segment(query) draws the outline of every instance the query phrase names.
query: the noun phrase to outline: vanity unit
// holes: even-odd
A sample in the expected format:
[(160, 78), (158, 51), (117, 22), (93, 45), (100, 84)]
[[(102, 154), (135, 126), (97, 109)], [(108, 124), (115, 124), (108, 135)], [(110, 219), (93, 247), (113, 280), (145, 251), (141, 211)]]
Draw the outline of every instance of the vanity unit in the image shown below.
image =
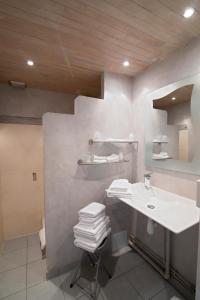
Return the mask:
[(178, 279), (184, 282), (184, 278), (177, 274), (175, 270), (171, 266), (171, 233), (178, 234), (193, 226), (199, 222), (200, 209), (196, 205), (196, 201), (161, 189), (153, 186), (145, 186), (142, 182), (131, 184), (131, 196), (127, 197), (121, 197), (118, 199), (137, 211), (148, 217), (147, 230), (152, 235), (155, 227), (159, 224), (165, 228), (165, 251), (164, 260), (162, 260), (153, 253), (149, 252), (149, 249), (145, 248), (143, 244), (139, 241), (135, 235), (131, 234), (129, 238), (129, 245), (141, 255), (146, 260), (166, 279), (170, 279), (171, 275), (179, 277)]

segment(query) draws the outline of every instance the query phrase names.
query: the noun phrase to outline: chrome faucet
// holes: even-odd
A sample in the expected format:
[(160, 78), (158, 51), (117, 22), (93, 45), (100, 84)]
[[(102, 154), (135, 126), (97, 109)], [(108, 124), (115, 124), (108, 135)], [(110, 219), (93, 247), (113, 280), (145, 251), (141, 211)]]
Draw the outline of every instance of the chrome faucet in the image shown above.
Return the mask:
[(151, 174), (153, 173), (148, 172), (150, 173), (145, 173), (144, 176), (144, 187), (147, 189), (151, 188)]

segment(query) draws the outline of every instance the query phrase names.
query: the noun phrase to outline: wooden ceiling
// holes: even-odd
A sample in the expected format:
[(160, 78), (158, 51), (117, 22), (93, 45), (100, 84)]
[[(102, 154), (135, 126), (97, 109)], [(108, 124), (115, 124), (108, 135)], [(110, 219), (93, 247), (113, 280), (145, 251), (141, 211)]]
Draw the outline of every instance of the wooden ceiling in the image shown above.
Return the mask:
[[(174, 104), (179, 104), (192, 101), (191, 100), (191, 98), (193, 87), (193, 85), (188, 85), (182, 87), (163, 97), (155, 100), (153, 100), (153, 107), (157, 109), (159, 109), (168, 110), (170, 107), (176, 105)], [(171, 98), (175, 98), (174, 100)]]
[[(163, 59), (176, 49), (184, 46), (193, 38), (200, 34), (200, 0), (79, 0), (0, 0), (0, 82), (11, 80), (26, 82), (28, 86), (64, 92), (93, 96), (100, 96), (100, 76), (103, 71), (109, 71), (134, 76), (156, 61)], [(189, 19), (185, 19), (182, 15), (185, 8), (191, 5), (195, 7), (195, 15)], [(33, 68), (26, 65), (26, 59), (32, 59), (35, 64)], [(124, 60), (129, 60), (131, 64), (127, 69), (121, 65)]]

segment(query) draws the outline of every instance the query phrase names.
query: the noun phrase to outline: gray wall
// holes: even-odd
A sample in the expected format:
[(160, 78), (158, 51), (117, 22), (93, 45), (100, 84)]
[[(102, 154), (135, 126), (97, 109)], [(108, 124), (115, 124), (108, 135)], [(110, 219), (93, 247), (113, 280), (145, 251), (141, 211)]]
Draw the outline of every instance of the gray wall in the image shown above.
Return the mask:
[[(144, 160), (144, 128), (145, 118), (144, 120), (145, 97), (149, 93), (169, 84), (180, 80), (200, 72), (200, 38), (192, 42), (185, 48), (176, 52), (163, 62), (153, 65), (133, 81), (133, 119), (136, 136), (139, 141), (141, 146), (137, 158), (137, 180), (143, 180), (143, 174), (145, 169)], [(172, 235), (172, 263), (184, 276), (194, 283), (196, 278), (198, 235), (198, 226), (195, 226), (179, 235)], [(153, 169), (152, 184), (178, 194), (195, 199), (196, 184), (195, 182), (198, 177), (185, 174), (161, 170), (157, 169)], [(160, 227), (157, 228), (156, 233), (152, 238), (146, 232), (146, 218), (140, 215), (138, 219), (136, 231), (138, 236), (155, 251), (162, 255), (163, 255), (164, 246), (163, 241), (163, 229)], [(200, 287), (200, 283), (197, 279), (197, 286)], [(200, 294), (198, 294), (197, 299), (200, 299)]]
[(71, 94), (67, 94), (54, 92), (43, 90), (31, 88), (22, 89), (20, 88), (15, 88), (5, 84), (0, 84), (0, 122), (17, 123), (40, 124), (42, 119), (43, 114), (47, 112), (63, 113), (74, 114), (74, 100), (76, 96)]
[[(109, 74), (105, 74), (104, 81), (104, 100), (84, 97), (78, 97), (75, 101), (75, 115), (57, 114), (48, 113), (43, 117), (44, 127), (45, 181), (45, 204), (46, 226), (47, 250), (47, 264), (49, 276), (59, 273), (72, 266), (80, 257), (80, 251), (73, 246), (73, 227), (78, 221), (78, 212), (80, 208), (93, 201), (103, 202), (107, 204), (107, 211), (112, 220), (112, 234), (129, 230), (132, 221), (131, 214), (131, 210), (125, 205), (120, 202), (106, 199), (105, 194), (105, 190), (110, 184), (114, 178), (132, 178), (132, 168), (135, 153), (134, 146), (126, 145), (117, 146), (115, 145), (98, 145), (88, 146), (88, 140), (94, 135), (95, 131), (99, 131), (106, 137), (123, 138), (127, 138), (131, 132), (132, 124), (131, 100), (132, 82), (131, 78), (124, 76)], [(125, 156), (131, 161), (127, 164), (116, 164), (97, 166), (79, 166), (76, 162), (86, 154), (92, 151), (98, 154), (109, 154), (122, 151), (127, 155)]]

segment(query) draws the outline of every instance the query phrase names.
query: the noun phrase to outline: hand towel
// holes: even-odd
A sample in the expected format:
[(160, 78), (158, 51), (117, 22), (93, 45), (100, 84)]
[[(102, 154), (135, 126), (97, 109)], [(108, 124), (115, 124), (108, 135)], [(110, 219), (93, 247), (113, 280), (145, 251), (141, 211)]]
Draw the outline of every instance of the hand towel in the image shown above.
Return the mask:
[(109, 218), (110, 217), (105, 217), (103, 221), (95, 228), (87, 228), (87, 229), (79, 224), (78, 224), (75, 226), (73, 228), (74, 233), (76, 234), (76, 233), (84, 235), (93, 237), (94, 236), (95, 236), (100, 232), (102, 231), (104, 227), (108, 225), (110, 221)]
[(83, 229), (95, 229), (100, 223), (105, 221), (106, 217), (104, 216), (99, 218), (94, 222), (92, 221), (93, 222), (83, 219), (79, 220), (79, 225), (82, 226)]
[(102, 163), (107, 163), (107, 160), (105, 159), (93, 159), (94, 164), (95, 163), (97, 163), (102, 164), (100, 163), (104, 164)]
[(79, 222), (87, 222), (89, 224), (93, 224), (99, 220), (100, 218), (105, 217), (105, 211), (104, 211), (101, 213), (96, 217), (93, 217), (79, 216)]
[(110, 221), (109, 222), (109, 217), (107, 221), (107, 222), (100, 227), (99, 225), (99, 229), (97, 232), (95, 229), (95, 233), (88, 232), (88, 231), (86, 232), (78, 230), (79, 231), (75, 230), (74, 229), (74, 234), (75, 238), (80, 238), (84, 240), (86, 241), (84, 242), (91, 242), (89, 241), (96, 242), (97, 242), (105, 232), (108, 229)]
[(111, 154), (113, 155), (105, 156), (100, 156), (94, 155), (93, 160), (95, 162), (116, 162), (120, 160), (119, 157), (119, 155), (117, 154)]
[(83, 240), (80, 238), (75, 239), (74, 243), (75, 245), (76, 246), (89, 252), (94, 253), (96, 250), (100, 245), (105, 238), (110, 234), (111, 230), (111, 228), (108, 228), (105, 232), (97, 242), (91, 242), (91, 241), (88, 243)]
[(114, 180), (111, 184), (109, 188), (110, 191), (115, 190), (113, 191), (125, 192), (127, 191), (129, 187), (129, 183), (127, 179), (116, 179), (118, 180)]
[(85, 207), (83, 208), (79, 211), (79, 215), (80, 217), (84, 217), (95, 218), (100, 215), (105, 211), (105, 205), (101, 204), (102, 203), (93, 202), (91, 203)]
[(110, 187), (107, 191), (106, 189), (107, 195), (107, 197), (111, 197), (122, 198), (129, 199), (131, 198), (133, 193), (132, 191), (131, 184), (129, 184), (129, 189), (128, 187), (127, 191), (122, 191), (110, 190)]

